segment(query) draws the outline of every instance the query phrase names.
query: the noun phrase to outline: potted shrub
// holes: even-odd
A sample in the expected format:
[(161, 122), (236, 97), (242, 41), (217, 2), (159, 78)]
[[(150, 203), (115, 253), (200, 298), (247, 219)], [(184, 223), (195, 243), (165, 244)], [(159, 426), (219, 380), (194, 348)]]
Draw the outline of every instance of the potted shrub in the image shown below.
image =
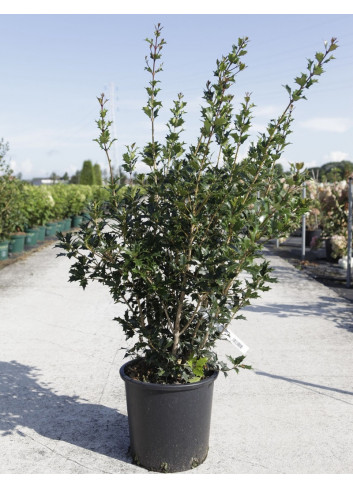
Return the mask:
[(240, 159), (240, 147), (248, 138), (252, 119), (250, 95), (246, 94), (238, 114), (233, 117), (231, 88), (238, 73), (244, 70), (247, 38), (239, 39), (229, 54), (217, 61), (214, 82), (207, 82), (204, 94), (205, 104), (201, 111), (201, 129), (199, 138), (187, 150), (181, 139), (186, 104), (181, 93), (174, 102), (164, 144), (156, 140), (155, 121), (161, 107), (157, 74), (162, 68), (159, 61), (164, 43), (159, 24), (152, 39), (147, 39), (151, 55), (146, 60), (146, 69), (150, 75), (147, 104), (143, 109), (151, 123), (151, 140), (140, 152), (134, 143), (126, 148), (123, 169), (132, 177), (139, 155), (151, 170), (146, 174), (135, 174), (136, 185), (129, 184), (121, 193), (122, 184), (114, 176), (111, 165), (110, 148), (114, 141), (111, 137), (104, 93), (99, 98), (100, 110), (98, 143), (107, 156), (110, 169), (109, 200), (105, 207), (94, 201), (90, 208), (91, 219), (76, 232), (59, 236), (62, 255), (75, 260), (70, 269), (70, 281), (77, 281), (84, 289), (90, 280), (96, 280), (107, 286), (114, 300), (126, 306), (125, 315), (116, 319), (123, 329), (127, 339), (133, 340), (126, 354), (131, 360), (121, 367), (120, 373), (126, 385), (131, 451), (134, 461), (150, 470), (173, 472), (191, 469), (204, 461), (207, 455), (213, 385), (218, 373), (252, 367), (244, 364), (244, 356), (228, 357), (227, 363), (217, 357), (216, 344), (226, 331), (232, 319), (242, 319), (241, 310), (273, 281), (269, 262), (262, 255), (263, 244), (269, 239), (284, 236), (297, 227), (308, 203), (302, 199), (303, 164), (292, 165), (290, 173), (285, 176), (286, 191), (277, 177), (275, 166), (286, 145), (291, 126), (293, 105), (317, 79), (336, 47), (335, 39), (325, 46), (325, 53), (315, 53), (315, 60), (308, 60), (307, 71), (295, 79), (296, 89), (286, 86), (289, 96), (288, 103), (279, 117), (270, 121), (265, 132), (250, 145), (246, 158)]
[(83, 220), (82, 212), (83, 213), (87, 206), (93, 191), (90, 185), (70, 185), (68, 191), (69, 189), (68, 199), (69, 211), (69, 215), (71, 218), (71, 223), (72, 227), (79, 227)]
[(17, 192), (16, 206), (13, 213), (12, 222), (13, 223), (12, 230), (10, 234), (9, 252), (17, 254), (18, 253), (24, 252), (25, 242), (27, 235), (25, 231), (25, 224), (24, 215), (22, 211), (21, 200), (22, 191), (23, 187), (23, 183), (18, 180), (16, 188)]
[(45, 187), (38, 187), (27, 184), (23, 184), (19, 201), (19, 207), (24, 225), (18, 227), (26, 231), (26, 245), (30, 247), (35, 245), (39, 242), (44, 241), (46, 232), (46, 224), (52, 215), (52, 210), (54, 206), (54, 202), (47, 188)]
[(321, 240), (325, 240), (326, 254), (327, 261), (337, 262), (343, 256), (347, 255), (348, 223), (348, 186), (346, 181), (332, 182), (327, 182), (320, 184), (319, 198), (322, 211), (322, 231)]
[(21, 219), (20, 204), (19, 199), (22, 186), (22, 182), (15, 178), (11, 169), (4, 159), (8, 150), (8, 144), (1, 140), (0, 141), (0, 260), (4, 260), (8, 258), (9, 246), (11, 243), (11, 236), (18, 231), (18, 226), (22, 224)]
[(306, 182), (306, 189), (311, 202), (309, 211), (306, 214), (306, 223), (305, 246), (313, 248), (319, 244), (322, 229), (321, 228), (321, 219), (320, 202), (318, 198), (318, 183), (314, 180), (310, 180)]
[(55, 223), (55, 228), (54, 235), (56, 231), (63, 231), (65, 227), (65, 223), (64, 218), (67, 216), (69, 207), (68, 206), (67, 194), (66, 189), (66, 185), (60, 183), (56, 184), (50, 186), (50, 192), (55, 204), (53, 208), (53, 216), (51, 226), (53, 229)]
[(9, 253), (19, 253), (23, 252), (27, 235), (24, 231), (25, 227), (25, 218), (22, 203), (22, 198), (24, 183), (17, 179), (11, 178), (11, 185), (8, 189), (11, 193), (11, 209), (6, 218), (8, 225), (9, 233)]
[(27, 218), (27, 222), (29, 229), (34, 228), (38, 229), (38, 241), (44, 241), (46, 233), (46, 227), (49, 221), (52, 219), (54, 210), (55, 202), (47, 186), (43, 186), (35, 187), (37, 186), (26, 185), (24, 195), (26, 200), (25, 211)]

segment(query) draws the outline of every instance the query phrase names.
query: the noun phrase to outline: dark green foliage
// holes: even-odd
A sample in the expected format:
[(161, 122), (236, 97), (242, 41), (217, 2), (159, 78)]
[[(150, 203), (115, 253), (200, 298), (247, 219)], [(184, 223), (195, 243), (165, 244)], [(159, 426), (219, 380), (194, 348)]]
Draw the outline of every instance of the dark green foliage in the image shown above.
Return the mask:
[(93, 181), (94, 185), (98, 185), (101, 186), (102, 184), (102, 175), (100, 166), (97, 162), (93, 167)]
[(340, 162), (329, 162), (319, 167), (308, 168), (309, 175), (314, 178), (320, 182), (334, 182), (338, 181), (347, 180), (353, 173), (353, 163), (347, 160), (343, 160)]
[(13, 172), (9, 165), (5, 160), (9, 147), (7, 142), (6, 144), (2, 138), (0, 141), (0, 241), (8, 239), (11, 234), (22, 229), (24, 222), (22, 211), (20, 204), (22, 191), (24, 183), (18, 179), (14, 177)]
[(79, 183), (82, 185), (92, 185), (95, 183), (94, 180), (94, 175), (92, 163), (90, 160), (86, 160), (83, 162), (82, 171), (81, 169), (80, 179)]
[(80, 180), (81, 171), (76, 171), (76, 173), (72, 176), (71, 177), (69, 181), (70, 184), (79, 184)]
[[(121, 193), (122, 183), (112, 175), (109, 187), (111, 198), (105, 213), (97, 203), (90, 210), (91, 220), (75, 235), (66, 234), (58, 245), (68, 257), (75, 259), (69, 278), (85, 287), (90, 280), (97, 280), (108, 287), (114, 300), (126, 306), (125, 314), (117, 318), (127, 337), (136, 341), (126, 354), (142, 358), (140, 379), (152, 382), (192, 382), (206, 376), (211, 369), (226, 371), (249, 367), (243, 364), (244, 357), (230, 358), (230, 366), (218, 359), (214, 349), (216, 343), (232, 319), (243, 319), (240, 311), (263, 291), (267, 291), (272, 280), (269, 263), (262, 256), (263, 244), (270, 238), (284, 236), (297, 227), (308, 202), (302, 199), (302, 184), (305, 178), (301, 164), (292, 165), (291, 171), (279, 179), (278, 160), (288, 143), (294, 101), (304, 98), (304, 92), (316, 81), (323, 65), (332, 57), (328, 55), (336, 46), (334, 38), (323, 54), (317, 53), (315, 62), (309, 60), (307, 74), (296, 78), (297, 89), (293, 90), (288, 86), (289, 100), (282, 114), (269, 122), (266, 132), (251, 144), (246, 158), (239, 160), (240, 147), (248, 139), (253, 107), (249, 93), (245, 95), (239, 114), (233, 114), (233, 95), (230, 91), (237, 74), (245, 69), (244, 59), (248, 38), (239, 39), (229, 54), (217, 60), (213, 83), (208, 80), (204, 94), (205, 104), (201, 111), (200, 137), (187, 150), (181, 136), (184, 126), (185, 103), (181, 93), (176, 98), (167, 127), (168, 131), (164, 144), (155, 139), (154, 124), (162, 103), (157, 99), (160, 88), (156, 75), (162, 68), (159, 62), (164, 41), (161, 37), (161, 28), (157, 25), (154, 39), (148, 39), (150, 57), (146, 59), (146, 69), (151, 78), (147, 88), (148, 102), (143, 109), (151, 123), (151, 140), (140, 152), (135, 144), (128, 146), (124, 158), (123, 170), (131, 175), (139, 157), (151, 167), (148, 174), (135, 174), (136, 186), (129, 185)], [(101, 133), (97, 141), (108, 157), (111, 144), (104, 93), (98, 99), (100, 106), (100, 118), (97, 123)]]

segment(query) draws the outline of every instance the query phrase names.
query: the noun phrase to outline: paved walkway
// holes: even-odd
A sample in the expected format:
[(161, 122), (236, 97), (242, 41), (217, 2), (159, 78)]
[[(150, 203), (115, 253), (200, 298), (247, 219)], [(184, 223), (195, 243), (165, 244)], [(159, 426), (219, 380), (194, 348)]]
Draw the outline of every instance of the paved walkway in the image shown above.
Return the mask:
[[(124, 390), (118, 371), (124, 360), (124, 338), (117, 323), (111, 320), (122, 311), (112, 301), (106, 290), (98, 284), (89, 285), (84, 292), (77, 284), (68, 282), (69, 259), (56, 258), (57, 251), (50, 246), (0, 270), (0, 474), (27, 473), (84, 473), (143, 474), (147, 471), (132, 464), (128, 452), (129, 441)], [(250, 347), (246, 361), (254, 366), (254, 370), (218, 377), (215, 386), (209, 455), (205, 463), (193, 470), (192, 474), (266, 474), (353, 473), (353, 306), (324, 286), (305, 276), (280, 258), (269, 255), (280, 282), (244, 311), (248, 321), (238, 321), (230, 328)], [(222, 341), (219, 346), (220, 356), (239, 354), (230, 342)]]

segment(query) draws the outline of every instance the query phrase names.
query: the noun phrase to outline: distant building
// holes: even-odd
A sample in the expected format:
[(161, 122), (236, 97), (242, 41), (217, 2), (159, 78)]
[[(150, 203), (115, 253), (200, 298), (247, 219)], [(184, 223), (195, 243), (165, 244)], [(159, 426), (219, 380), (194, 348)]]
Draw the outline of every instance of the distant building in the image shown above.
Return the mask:
[(69, 182), (61, 179), (55, 180), (51, 178), (33, 178), (31, 183), (35, 186), (46, 185), (52, 185), (58, 183), (66, 184)]

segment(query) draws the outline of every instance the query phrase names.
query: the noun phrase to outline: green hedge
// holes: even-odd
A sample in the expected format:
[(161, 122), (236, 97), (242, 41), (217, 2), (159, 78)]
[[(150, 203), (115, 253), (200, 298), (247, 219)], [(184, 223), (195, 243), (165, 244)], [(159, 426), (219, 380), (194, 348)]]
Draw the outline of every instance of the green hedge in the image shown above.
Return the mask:
[(2, 175), (0, 177), (0, 239), (6, 239), (13, 233), (45, 224), (51, 221), (56, 221), (86, 212), (90, 202), (94, 201), (103, 202), (108, 199), (108, 193), (104, 187), (85, 185), (59, 184), (47, 186), (33, 186), (17, 179), (10, 175)]

